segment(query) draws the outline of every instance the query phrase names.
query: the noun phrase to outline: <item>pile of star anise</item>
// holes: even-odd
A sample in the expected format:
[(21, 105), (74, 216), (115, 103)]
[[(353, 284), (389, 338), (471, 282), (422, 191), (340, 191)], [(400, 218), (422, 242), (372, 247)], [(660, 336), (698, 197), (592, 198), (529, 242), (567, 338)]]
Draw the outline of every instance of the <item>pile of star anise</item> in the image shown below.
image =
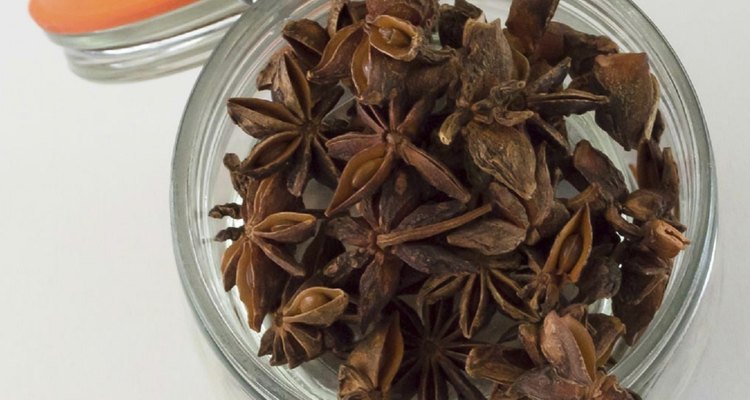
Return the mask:
[[(488, 23), (482, 11), (464, 0), (442, 6), (435, 0), (332, 0), (327, 27), (310, 20), (289, 21), (282, 32), (289, 45), (274, 56), (258, 78), (258, 88), (270, 90), (271, 101), (254, 98), (232, 98), (227, 105), (233, 122), (258, 141), (244, 160), (230, 153), (224, 159), (242, 203), (216, 206), (210, 216), (241, 219), (245, 224), (219, 232), (218, 240), (232, 240), (220, 263), (226, 290), (237, 287), (252, 329), (263, 332), (259, 355), (271, 355), (270, 364), (296, 367), (329, 351), (341, 358), (339, 396), (344, 399), (504, 399), (636, 399), (606, 372), (613, 366), (612, 349), (622, 339), (631, 346), (646, 329), (662, 301), (674, 259), (688, 243), (678, 218), (679, 177), (671, 150), (659, 147), (665, 124), (658, 109), (659, 88), (645, 54), (622, 53), (610, 38), (587, 34), (552, 20), (557, 0), (513, 0), (504, 28), (499, 19)], [(631, 193), (623, 176), (608, 157), (584, 139), (572, 144), (565, 125), (568, 116), (592, 113), (601, 130), (578, 134), (616, 142), (626, 151), (637, 150), (637, 164), (631, 167), (639, 188)], [(613, 315), (589, 312), (590, 305), (611, 298)], [(328, 196), (326, 210), (311, 208), (311, 199)]]

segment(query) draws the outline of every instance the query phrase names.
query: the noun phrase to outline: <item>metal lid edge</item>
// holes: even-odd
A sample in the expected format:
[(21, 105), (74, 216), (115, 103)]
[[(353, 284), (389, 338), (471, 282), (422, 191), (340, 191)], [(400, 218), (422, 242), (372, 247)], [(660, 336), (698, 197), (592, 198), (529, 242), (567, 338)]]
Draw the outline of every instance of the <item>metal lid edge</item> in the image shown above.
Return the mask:
[(233, 17), (245, 11), (250, 6), (238, 0), (203, 0), (173, 11), (135, 23), (115, 28), (82, 34), (66, 35), (47, 33), (51, 40), (60, 46), (71, 49), (84, 50), (111, 49), (127, 47), (155, 41), (197, 29), (220, 20)]

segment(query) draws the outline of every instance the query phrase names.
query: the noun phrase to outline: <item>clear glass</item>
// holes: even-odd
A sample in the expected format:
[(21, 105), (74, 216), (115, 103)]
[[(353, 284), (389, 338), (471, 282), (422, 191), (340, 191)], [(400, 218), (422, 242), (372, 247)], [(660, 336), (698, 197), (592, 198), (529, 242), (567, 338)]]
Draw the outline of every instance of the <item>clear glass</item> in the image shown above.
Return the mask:
[[(259, 336), (246, 327), (244, 309), (237, 296), (223, 292), (219, 270), (219, 262), (224, 246), (211, 239), (228, 222), (209, 219), (206, 214), (213, 205), (235, 199), (232, 187), (221, 161), (226, 152), (246, 153), (253, 141), (232, 124), (225, 111), (225, 102), (228, 97), (258, 95), (254, 80), (270, 56), (284, 44), (279, 36), (285, 17), (320, 19), (328, 9), (324, 0), (294, 1), (262, 1), (252, 7), (227, 35), (202, 73), (185, 112), (175, 150), (173, 167), (172, 216), (176, 257), (187, 295), (204, 330), (222, 357), (244, 385), (253, 399), (335, 399), (336, 373), (328, 358), (315, 361), (293, 370), (269, 367), (266, 359), (256, 358)], [(692, 244), (678, 259), (662, 308), (637, 346), (618, 350), (621, 361), (613, 371), (628, 386), (650, 399), (680, 399), (679, 388), (699, 359), (708, 331), (711, 307), (716, 303), (715, 294), (706, 295), (712, 273), (717, 227), (717, 186), (710, 142), (698, 100), (682, 66), (670, 46), (644, 14), (628, 0), (562, 0), (556, 19), (584, 31), (611, 36), (624, 50), (649, 53), (653, 71), (661, 83), (662, 98), (661, 107), (668, 126), (664, 143), (674, 149), (682, 180), (681, 207)], [(595, 125), (591, 116), (571, 118), (571, 134), (574, 139), (586, 138), (608, 154), (627, 175), (633, 155), (616, 146)], [(483, 8), (490, 19), (507, 15), (510, 0), (480, 0), (473, 2)]]
[(130, 81), (152, 78), (202, 65), (207, 59), (225, 34), (233, 25), (247, 6), (238, 0), (202, 0), (173, 11), (131, 24), (115, 28), (82, 34), (70, 35), (48, 34), (52, 40), (63, 47), (71, 69), (78, 75), (86, 79), (101, 81)]

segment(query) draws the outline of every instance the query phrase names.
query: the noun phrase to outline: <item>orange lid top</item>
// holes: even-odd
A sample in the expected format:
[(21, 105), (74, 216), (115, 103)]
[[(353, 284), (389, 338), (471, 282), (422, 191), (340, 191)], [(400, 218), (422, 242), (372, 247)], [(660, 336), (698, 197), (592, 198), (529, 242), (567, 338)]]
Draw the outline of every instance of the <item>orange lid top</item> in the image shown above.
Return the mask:
[(197, 1), (197, 0), (69, 0), (30, 0), (29, 9), (34, 20), (46, 31), (59, 34), (79, 34), (114, 28), (136, 22), (166, 13)]

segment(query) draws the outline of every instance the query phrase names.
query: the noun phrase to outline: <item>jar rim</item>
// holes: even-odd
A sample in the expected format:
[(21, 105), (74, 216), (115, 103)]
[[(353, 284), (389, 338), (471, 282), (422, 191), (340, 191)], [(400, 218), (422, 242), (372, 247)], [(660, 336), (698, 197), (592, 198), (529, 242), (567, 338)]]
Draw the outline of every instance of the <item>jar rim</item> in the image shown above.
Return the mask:
[[(630, 0), (613, 0), (605, 3), (594, 0), (563, 1), (559, 5), (573, 13), (585, 8), (587, 12), (604, 15), (618, 11), (608, 17), (637, 28), (641, 38), (649, 38), (653, 48), (668, 67), (670, 77), (679, 90), (681, 104), (689, 113), (690, 134), (695, 146), (698, 174), (701, 178), (694, 190), (703, 210), (691, 231), (697, 233), (686, 255), (692, 261), (681, 278), (670, 283), (672, 296), (679, 292), (681, 301), (672, 301), (661, 310), (639, 342), (612, 371), (625, 378), (622, 383), (638, 391), (646, 391), (679, 344), (693, 320), (709, 281), (713, 264), (718, 224), (717, 213), (717, 181), (712, 149), (705, 120), (695, 91), (682, 64), (664, 37), (643, 11)], [(238, 57), (235, 45), (239, 40), (257, 42), (268, 35), (266, 20), (258, 21), (259, 15), (289, 15), (293, 17), (320, 12), (320, 3), (300, 1), (285, 2), (260, 2), (231, 29), (200, 76), (184, 114), (174, 152), (171, 195), (173, 238), (176, 260), (186, 293), (202, 326), (221, 357), (244, 382), (247, 389), (253, 394), (262, 398), (266, 386), (275, 384), (269, 377), (255, 375), (253, 383), (244, 378), (252, 375), (242, 353), (243, 347), (242, 340), (229, 330), (229, 325), (222, 312), (212, 299), (214, 289), (207, 287), (208, 278), (200, 274), (189, 221), (195, 211), (189, 205), (199, 200), (193, 191), (192, 175), (196, 164), (204, 162), (195, 158), (197, 149), (208, 139), (199, 128), (216, 119), (218, 115), (205, 115), (207, 99), (217, 101), (226, 97), (227, 87), (217, 87), (215, 79), (219, 72)], [(224, 71), (228, 78), (235, 79), (241, 71)], [(208, 182), (197, 182), (196, 185), (204, 185)]]
[(204, 0), (189, 4), (171, 11), (132, 23), (108, 29), (76, 34), (62, 34), (47, 32), (48, 37), (63, 48), (71, 68), (76, 74), (86, 79), (101, 81), (130, 81), (158, 77), (203, 64), (208, 58), (225, 33), (231, 28), (248, 6), (239, 0)]
[(79, 34), (114, 28), (130, 24), (170, 12), (195, 2), (197, 0), (138, 0), (126, 2), (116, 2), (81, 0), (29, 0), (29, 11), (33, 19), (46, 31), (61, 34)]

